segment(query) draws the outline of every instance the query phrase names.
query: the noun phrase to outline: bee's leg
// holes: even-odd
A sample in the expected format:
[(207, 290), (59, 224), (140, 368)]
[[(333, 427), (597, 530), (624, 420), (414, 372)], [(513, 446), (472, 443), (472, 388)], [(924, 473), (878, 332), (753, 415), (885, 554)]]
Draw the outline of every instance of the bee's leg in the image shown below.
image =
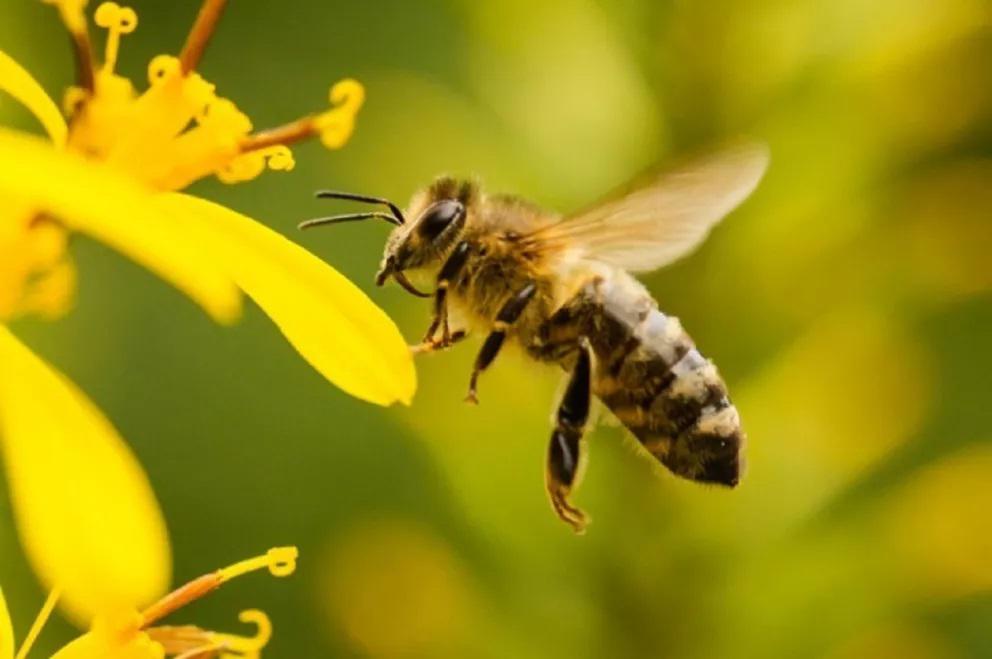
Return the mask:
[(589, 416), (591, 393), (591, 366), (590, 349), (587, 341), (583, 338), (578, 357), (556, 415), (556, 424), (551, 436), (546, 469), (546, 487), (553, 507), (559, 518), (566, 522), (578, 533), (583, 532), (587, 522), (585, 514), (568, 502), (568, 496), (575, 482), (581, 459), (581, 440)]
[(480, 373), (490, 365), (499, 352), (505, 339), (507, 330), (520, 316), (536, 292), (536, 286), (533, 282), (528, 284), (516, 294), (503, 304), (493, 325), (493, 329), (487, 337), (477, 357), (470, 381), (466, 402), (478, 403), (477, 394), (477, 383)]
[(444, 350), (461, 341), (468, 336), (468, 332), (463, 329), (457, 329), (450, 332), (447, 341), (441, 340), (433, 340), (425, 341), (412, 347), (412, 351), (416, 354), (427, 353)]
[[(460, 273), (466, 262), (469, 254), (470, 246), (467, 241), (462, 241), (457, 245), (443, 265), (439, 273), (434, 296), (433, 313), (433, 319), (421, 343), (414, 347), (415, 351), (422, 352), (427, 352), (448, 347), (454, 343), (448, 323), (448, 317), (446, 301), (448, 289), (452, 280)], [(439, 328), (443, 329), (440, 341), (435, 341), (434, 337)]]

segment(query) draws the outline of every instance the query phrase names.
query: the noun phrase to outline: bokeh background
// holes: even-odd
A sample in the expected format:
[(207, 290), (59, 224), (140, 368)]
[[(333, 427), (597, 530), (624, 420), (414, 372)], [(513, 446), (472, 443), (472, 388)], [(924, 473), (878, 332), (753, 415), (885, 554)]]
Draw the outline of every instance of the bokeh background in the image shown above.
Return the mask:
[[(516, 192), (562, 211), (579, 208), (646, 167), (686, 150), (745, 132), (771, 144), (773, 166), (757, 194), (690, 259), (644, 279), (666, 312), (677, 315), (726, 376), (749, 433), (749, 475), (735, 492), (676, 481), (637, 452), (618, 427), (600, 427), (589, 437), (590, 468), (575, 500), (594, 517), (586, 537), (576, 537), (549, 512), (541, 477), (558, 374), (509, 351), (482, 380), (478, 409), (461, 404), (477, 342), (419, 361), (421, 386), (413, 407), (384, 410), (350, 399), (313, 373), (255, 308), (234, 329), (215, 326), (182, 295), (101, 245), (78, 238), (73, 247), (82, 278), (76, 308), (62, 323), (17, 322), (16, 334), (81, 385), (127, 437), (150, 475), (170, 524), (177, 582), (277, 544), (299, 544), (303, 560), (291, 580), (247, 577), (174, 618), (237, 631), (239, 608), (263, 607), (277, 625), (269, 657), (790, 657), (940, 659), (992, 656), (992, 6), (987, 0), (616, 0), (375, 2), (235, 0), (199, 70), (264, 127), (323, 106), (329, 82), (351, 74), (368, 85), (368, 101), (351, 144), (332, 154), (311, 143), (296, 149), (297, 168), (233, 188), (208, 180), (193, 189), (289, 234), (365, 287), (415, 342), (428, 322), (428, 306), (395, 288), (370, 285), (387, 226), (365, 223), (299, 236), (296, 222), (337, 209), (310, 197), (321, 186), (381, 194), (401, 201), (440, 172), (478, 175), (491, 189)], [(57, 94), (73, 77), (69, 48), (52, 9), (33, 0), (2, 0), (0, 44)], [(141, 82), (150, 56), (177, 52), (198, 9), (195, 0), (134, 0), (141, 24), (124, 42), (119, 69)], [(19, 551), (4, 490), (0, 497), (0, 576), (20, 635), (44, 598)], [(43, 635), (39, 655), (72, 637), (72, 627), (58, 622)], [(4, 101), (2, 123), (38, 130), (26, 112)]]

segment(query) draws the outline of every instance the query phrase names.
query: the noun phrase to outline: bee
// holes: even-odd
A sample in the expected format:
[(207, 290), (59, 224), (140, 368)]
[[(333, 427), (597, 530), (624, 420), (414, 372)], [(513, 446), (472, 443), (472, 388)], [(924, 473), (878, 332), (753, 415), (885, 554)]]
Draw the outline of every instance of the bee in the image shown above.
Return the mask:
[[(376, 218), (393, 224), (375, 281), (380, 286), (392, 278), (413, 295), (432, 299), (432, 319), (417, 352), (443, 351), (465, 338), (470, 329), (482, 329), (486, 334), (469, 379), (467, 401), (476, 402), (480, 375), (490, 367), (507, 340), (517, 342), (531, 359), (557, 364), (567, 372), (567, 383), (555, 414), (546, 461), (546, 488), (554, 512), (577, 532), (585, 530), (587, 515), (569, 501), (583, 462), (583, 440), (593, 396), (597, 397), (655, 458), (676, 475), (699, 482), (736, 487), (744, 465), (745, 434), (726, 387), (713, 363), (699, 352), (677, 318), (662, 312), (648, 290), (630, 274), (650, 272), (685, 256), (703, 241), (713, 226), (751, 195), (767, 168), (768, 150), (761, 144), (739, 143), (693, 158), (584, 211), (563, 217), (516, 196), (486, 194), (476, 182), (443, 176), (415, 194), (405, 212), (384, 198), (324, 190), (317, 197), (367, 202), (382, 209), (308, 220), (301, 228)], [(406, 275), (410, 272), (433, 278), (433, 292), (421, 292)]]

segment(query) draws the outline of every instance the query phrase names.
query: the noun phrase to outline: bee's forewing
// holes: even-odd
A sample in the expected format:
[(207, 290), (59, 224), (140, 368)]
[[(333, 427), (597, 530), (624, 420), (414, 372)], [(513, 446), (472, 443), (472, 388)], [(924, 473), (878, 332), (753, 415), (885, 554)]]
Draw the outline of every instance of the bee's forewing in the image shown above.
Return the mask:
[(646, 272), (662, 267), (689, 253), (703, 241), (712, 227), (747, 198), (757, 185), (768, 166), (769, 156), (766, 145), (748, 142), (735, 144), (648, 179), (647, 183), (622, 196), (565, 219), (544, 226), (533, 234), (535, 239), (564, 248), (576, 248), (585, 257), (613, 264), (633, 272)]

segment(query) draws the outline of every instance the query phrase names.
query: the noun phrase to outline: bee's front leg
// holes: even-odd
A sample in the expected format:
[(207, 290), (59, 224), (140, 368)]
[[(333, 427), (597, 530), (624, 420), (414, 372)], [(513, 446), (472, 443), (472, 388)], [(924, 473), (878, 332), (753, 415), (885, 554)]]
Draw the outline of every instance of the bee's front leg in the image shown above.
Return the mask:
[(467, 330), (459, 329), (449, 333), (447, 340), (441, 339), (437, 340), (433, 339), (426, 339), (421, 343), (411, 347), (412, 351), (416, 354), (435, 352), (447, 349), (467, 337)]
[(535, 283), (531, 282), (503, 304), (493, 325), (493, 329), (487, 337), (477, 357), (470, 381), (466, 402), (478, 403), (477, 392), (477, 383), (479, 375), (490, 365), (499, 352), (504, 342), (508, 329), (520, 316), (536, 292), (537, 288)]
[(591, 394), (591, 361), (589, 343), (584, 339), (581, 344), (579, 355), (556, 414), (556, 424), (551, 436), (546, 469), (546, 486), (552, 506), (559, 518), (569, 524), (576, 533), (582, 533), (587, 523), (586, 514), (569, 503), (568, 496), (576, 484), (576, 479), (581, 463), (581, 441), (589, 415)]
[[(461, 241), (453, 250), (443, 265), (438, 275), (433, 304), (433, 318), (421, 343), (413, 347), (414, 352), (429, 352), (449, 347), (465, 336), (463, 331), (457, 338), (450, 330), (448, 319), (447, 300), (447, 292), (452, 280), (458, 276), (466, 263), (470, 250), (470, 244), (466, 241)], [(440, 340), (434, 339), (439, 328), (443, 331)]]

